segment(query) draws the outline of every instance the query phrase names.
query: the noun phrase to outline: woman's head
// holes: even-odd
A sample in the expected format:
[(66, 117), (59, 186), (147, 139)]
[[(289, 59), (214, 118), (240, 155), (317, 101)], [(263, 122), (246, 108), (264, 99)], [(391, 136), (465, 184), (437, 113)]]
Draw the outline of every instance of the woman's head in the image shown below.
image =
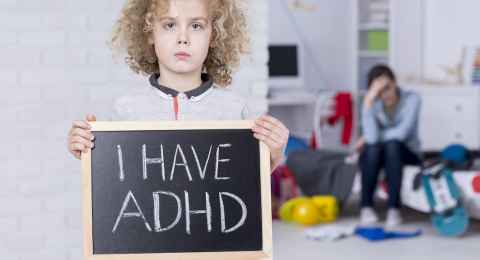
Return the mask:
[(381, 89), (381, 91), (378, 96), (383, 102), (386, 106), (390, 106), (395, 104), (398, 99), (398, 90), (396, 82), (396, 78), (392, 70), (388, 66), (384, 65), (377, 65), (371, 69), (368, 75), (368, 88), (370, 89), (374, 87), (377, 87)]
[(128, 0), (116, 25), (112, 38), (112, 47), (126, 50), (127, 62), (131, 69), (138, 73), (150, 74), (168, 70), (178, 74), (193, 73), (204, 71), (208, 72), (216, 84), (223, 86), (230, 84), (234, 68), (238, 66), (241, 54), (246, 52), (248, 43), (246, 21), (243, 11), (238, 5), (240, 1), (236, 0)]

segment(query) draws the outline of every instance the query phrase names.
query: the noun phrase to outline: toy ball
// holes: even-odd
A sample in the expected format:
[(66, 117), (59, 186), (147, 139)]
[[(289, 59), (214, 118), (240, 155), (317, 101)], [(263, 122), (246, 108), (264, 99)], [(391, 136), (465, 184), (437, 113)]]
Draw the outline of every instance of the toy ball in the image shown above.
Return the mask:
[(441, 153), (441, 158), (448, 163), (449, 167), (457, 168), (459, 169), (466, 168), (470, 167), (472, 160), (470, 152), (466, 147), (460, 144), (452, 144), (443, 149)]
[(315, 225), (320, 223), (321, 222), (320, 215), (320, 211), (319, 209), (312, 200), (307, 200), (305, 201), (301, 201), (296, 204), (293, 209), (292, 214), (292, 219), (296, 222), (303, 225)]
[(312, 196), (311, 200), (317, 207), (319, 209), (320, 215), (319, 217), (321, 222), (324, 223), (332, 222), (336, 220), (338, 215), (338, 204), (336, 198), (333, 196), (323, 196), (320, 195), (316, 196)]
[(293, 210), (294, 208), (299, 202), (308, 201), (309, 199), (305, 197), (296, 197), (298, 198), (291, 199), (282, 204), (282, 205), (279, 210), (278, 214), (280, 218), (282, 221), (291, 222), (293, 221)]

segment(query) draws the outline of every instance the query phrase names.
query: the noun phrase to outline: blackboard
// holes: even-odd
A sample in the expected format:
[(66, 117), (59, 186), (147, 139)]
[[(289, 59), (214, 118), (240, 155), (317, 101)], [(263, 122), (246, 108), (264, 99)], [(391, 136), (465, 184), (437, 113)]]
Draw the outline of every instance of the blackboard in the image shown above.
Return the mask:
[(269, 187), (269, 156), (267, 147), (252, 136), (251, 121), (205, 121), (199, 122), (178, 121), (174, 122), (92, 122), (92, 131), (95, 137), (95, 148), (82, 156), (84, 183), (85, 253), (86, 259), (105, 259), (123, 257), (130, 259), (154, 259), (148, 257), (160, 257), (164, 259), (178, 259), (179, 254), (200, 259), (220, 259), (224, 257), (243, 259), (267, 259), (271, 252), (271, 224)]

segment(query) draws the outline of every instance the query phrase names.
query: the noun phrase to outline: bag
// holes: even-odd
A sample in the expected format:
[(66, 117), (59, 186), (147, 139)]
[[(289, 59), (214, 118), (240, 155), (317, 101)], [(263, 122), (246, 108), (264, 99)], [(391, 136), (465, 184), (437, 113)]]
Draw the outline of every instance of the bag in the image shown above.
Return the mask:
[(294, 175), (288, 167), (283, 165), (276, 168), (271, 177), (272, 193), (272, 216), (274, 219), (278, 219), (278, 210), (283, 203), (295, 197), (300, 196), (298, 190)]

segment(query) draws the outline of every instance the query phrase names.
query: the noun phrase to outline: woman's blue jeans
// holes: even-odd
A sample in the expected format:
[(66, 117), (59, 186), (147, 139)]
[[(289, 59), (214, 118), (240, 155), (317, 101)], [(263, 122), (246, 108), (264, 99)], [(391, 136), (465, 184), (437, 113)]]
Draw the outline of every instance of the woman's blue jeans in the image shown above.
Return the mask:
[(403, 167), (406, 165), (419, 165), (421, 162), (417, 155), (410, 151), (403, 142), (394, 140), (373, 144), (366, 144), (360, 156), (361, 181), (362, 185), (361, 202), (362, 207), (374, 207), (373, 198), (377, 184), (379, 172), (383, 167), (385, 171), (388, 193), (388, 208), (399, 208), (401, 204), (400, 191), (401, 191)]

